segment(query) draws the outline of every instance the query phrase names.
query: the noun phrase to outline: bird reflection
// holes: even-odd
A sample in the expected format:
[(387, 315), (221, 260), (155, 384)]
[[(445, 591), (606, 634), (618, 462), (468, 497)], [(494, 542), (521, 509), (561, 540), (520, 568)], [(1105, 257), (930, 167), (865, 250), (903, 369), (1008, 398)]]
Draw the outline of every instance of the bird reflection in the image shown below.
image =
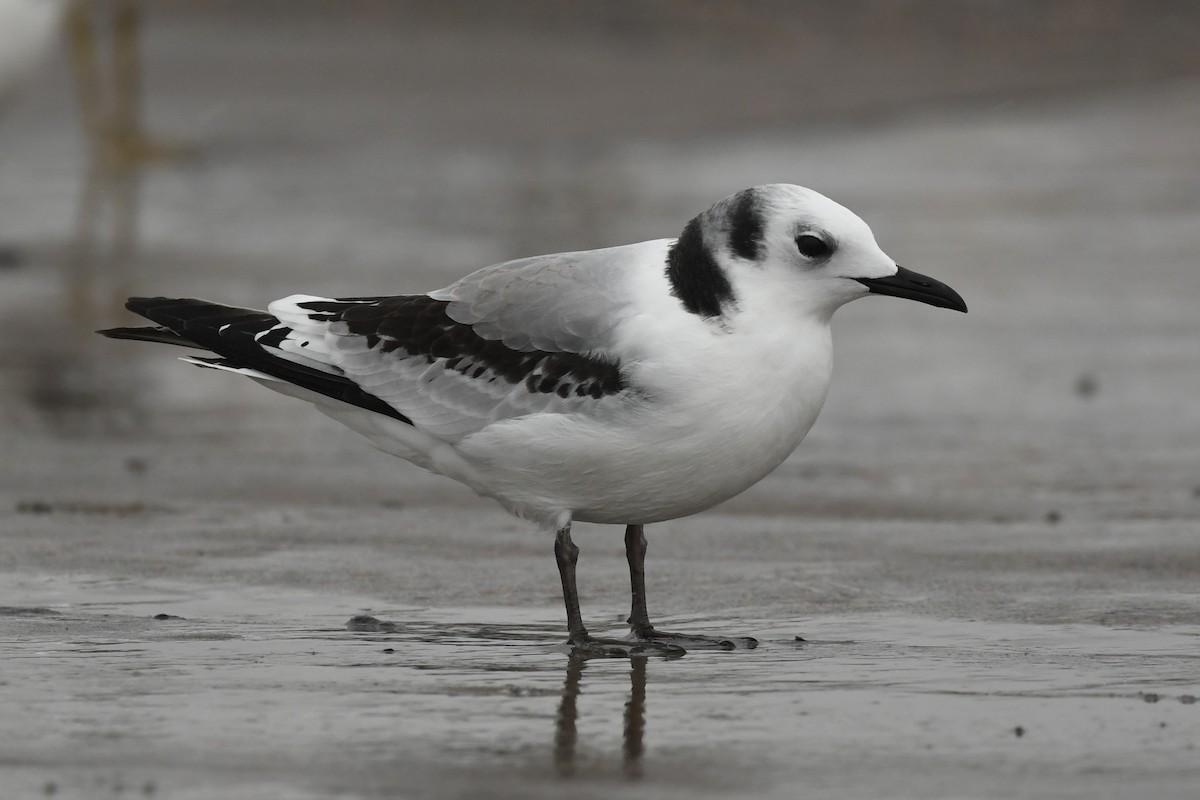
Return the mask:
[(561, 776), (573, 775), (577, 740), (577, 703), (581, 690), (580, 685), (587, 658), (576, 652), (571, 652), (568, 657), (568, 662), (562, 697), (557, 716), (554, 757), (556, 769)]
[(624, 718), (623, 753), (623, 766), (625, 774), (631, 777), (641, 777), (645, 722), (646, 672), (646, 658), (635, 658), (630, 660), (631, 670), (631, 685), (629, 698), (626, 704)]
[[(563, 778), (575, 775), (578, 737), (577, 732), (578, 709), (582, 678), (590, 657), (573, 651), (569, 656), (564, 684), (556, 721), (554, 760), (557, 773)], [(646, 682), (646, 666), (648, 658), (629, 658), (631, 686), (624, 713), (622, 760), (622, 771), (629, 778), (640, 778), (642, 774), (642, 760), (644, 749)]]

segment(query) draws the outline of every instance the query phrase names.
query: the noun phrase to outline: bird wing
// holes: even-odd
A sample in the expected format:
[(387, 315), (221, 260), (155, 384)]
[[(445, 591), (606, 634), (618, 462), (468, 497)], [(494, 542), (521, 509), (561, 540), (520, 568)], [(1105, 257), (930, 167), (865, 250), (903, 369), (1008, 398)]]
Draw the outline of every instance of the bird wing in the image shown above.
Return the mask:
[(125, 302), (127, 309), (157, 323), (158, 327), (123, 327), (97, 331), (110, 338), (158, 342), (214, 351), (220, 358), (185, 358), (189, 363), (233, 371), (261, 379), (285, 382), (342, 402), (409, 422), (403, 415), (339, 373), (337, 369), (316, 360), (293, 357), (280, 350), (259, 344), (260, 337), (280, 324), (275, 316), (260, 310), (223, 305), (192, 298), (132, 297)]
[(441, 290), (422, 295), (340, 298), (293, 295), (269, 304), (267, 312), (227, 307), (195, 300), (131, 299), (128, 307), (167, 329), (117, 329), (108, 335), (176, 343), (194, 342), (222, 356), (204, 364), (258, 373), (400, 419), (444, 441), (456, 441), (494, 422), (530, 414), (591, 411), (628, 391), (619, 354), (614, 349), (615, 330), (632, 302), (626, 271), (644, 264), (648, 250), (635, 246), (537, 257), (486, 267)]
[(646, 243), (596, 250), (538, 256), (485, 267), (440, 290), (428, 293), (433, 299), (449, 301), (446, 314), (457, 322), (470, 325), (482, 338), (501, 341), (511, 349), (524, 352), (534, 350), (582, 354), (611, 348), (613, 331), (632, 302), (624, 272), (643, 263), (658, 243)]

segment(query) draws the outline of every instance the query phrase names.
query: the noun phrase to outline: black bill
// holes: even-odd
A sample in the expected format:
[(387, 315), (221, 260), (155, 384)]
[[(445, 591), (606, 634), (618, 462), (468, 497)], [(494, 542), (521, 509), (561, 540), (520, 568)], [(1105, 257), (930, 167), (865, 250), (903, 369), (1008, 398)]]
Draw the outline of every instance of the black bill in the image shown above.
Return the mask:
[(914, 300), (935, 306), (967, 312), (967, 306), (961, 296), (946, 284), (916, 272), (898, 266), (896, 275), (880, 278), (859, 278), (855, 279), (867, 287), (871, 293), (894, 296)]

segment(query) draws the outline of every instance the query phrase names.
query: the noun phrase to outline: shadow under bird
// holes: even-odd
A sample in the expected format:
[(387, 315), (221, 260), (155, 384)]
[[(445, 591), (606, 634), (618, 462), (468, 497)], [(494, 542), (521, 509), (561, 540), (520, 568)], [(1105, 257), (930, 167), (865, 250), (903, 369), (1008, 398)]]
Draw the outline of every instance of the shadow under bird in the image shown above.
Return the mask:
[[(595, 250), (539, 256), (488, 266), (429, 294), (335, 299), (297, 294), (272, 302), (265, 312), (192, 299), (131, 298), (126, 306), (158, 326), (109, 329), (105, 336), (190, 346), (213, 354), (184, 361), (245, 376), (281, 393), (306, 400), (391, 454), (458, 481), (555, 535), (554, 550), (562, 582), (571, 647), (578, 652), (598, 655), (681, 654), (684, 647), (754, 647), (754, 638), (675, 634), (658, 630), (649, 621), (644, 581), (645, 525), (698, 513), (734, 496), (761, 480), (793, 452), (815, 421), (829, 388), (832, 364), (830, 318), (839, 306), (874, 292), (966, 312), (962, 297), (942, 283), (899, 266), (882, 251), (864, 220), (817, 192), (792, 184), (750, 187), (720, 201), (687, 223), (679, 237)], [(573, 520), (623, 525), (632, 586), (631, 638), (603, 639), (590, 635), (581, 618), (575, 577), (578, 549), (569, 535)]]

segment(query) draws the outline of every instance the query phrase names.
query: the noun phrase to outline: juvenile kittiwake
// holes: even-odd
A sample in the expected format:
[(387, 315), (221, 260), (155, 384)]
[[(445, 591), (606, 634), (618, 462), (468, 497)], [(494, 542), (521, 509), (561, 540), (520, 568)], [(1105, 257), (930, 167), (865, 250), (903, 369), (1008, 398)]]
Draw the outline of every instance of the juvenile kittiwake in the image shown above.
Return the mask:
[[(556, 535), (554, 549), (563, 587), (570, 645), (580, 652), (611, 655), (694, 646), (754, 646), (754, 639), (686, 636), (658, 631), (649, 621), (644, 588), (645, 525), (701, 512), (752, 487), (791, 454), (812, 426), (827, 394), (831, 375), (831, 316), (844, 303), (875, 292), (966, 312), (964, 300), (945, 284), (899, 266), (880, 248), (865, 221), (816, 191), (785, 183), (748, 188), (720, 201), (687, 223), (678, 237), (594, 250), (538, 256), (488, 266), (429, 294), (335, 299), (297, 294), (272, 302), (265, 312), (193, 299), (131, 298), (126, 306), (158, 326), (104, 330), (105, 336), (170, 343), (212, 351), (213, 357), (185, 357), (189, 363), (242, 374), (278, 392), (306, 400), (385, 451), (460, 482)], [(575, 579), (578, 549), (569, 536), (573, 520), (623, 525), (632, 583), (631, 639), (614, 640), (591, 637), (581, 618)]]

